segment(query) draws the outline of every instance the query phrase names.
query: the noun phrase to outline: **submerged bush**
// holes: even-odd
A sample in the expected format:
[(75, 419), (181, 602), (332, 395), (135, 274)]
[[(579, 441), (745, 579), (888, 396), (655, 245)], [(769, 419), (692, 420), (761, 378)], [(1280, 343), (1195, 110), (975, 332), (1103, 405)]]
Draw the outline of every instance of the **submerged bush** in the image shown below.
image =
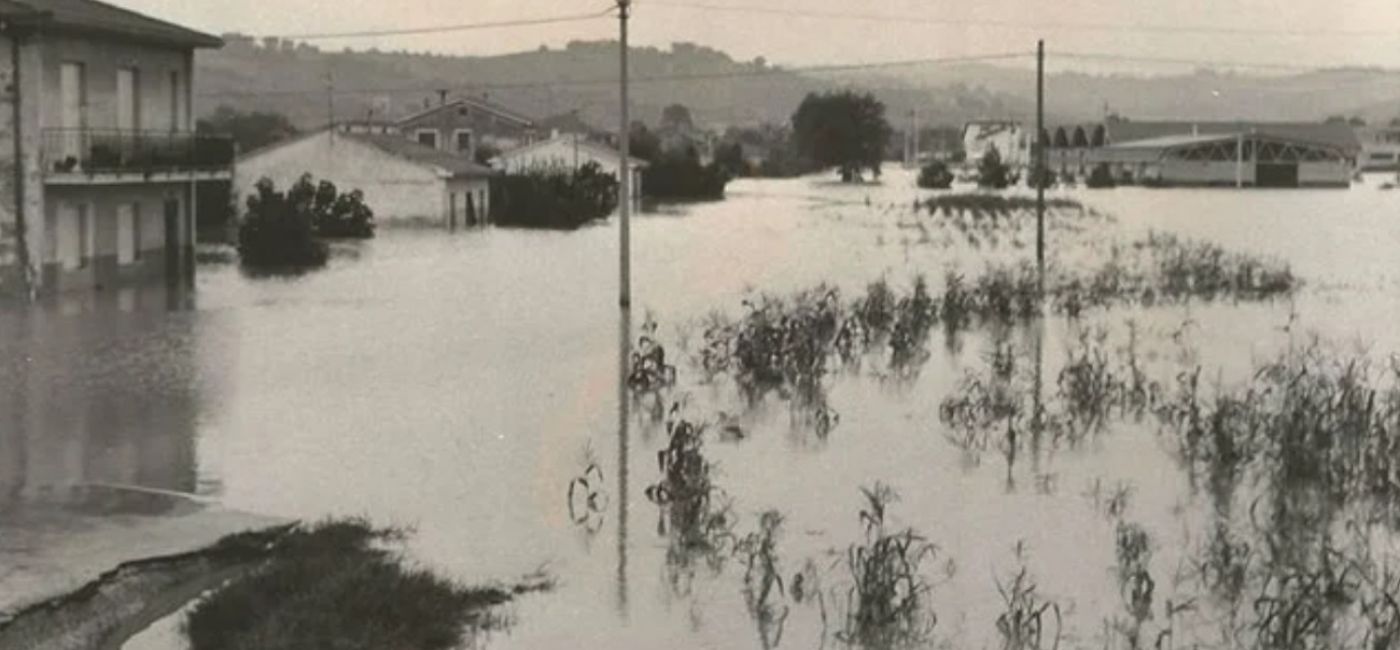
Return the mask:
[(314, 199), (304, 191), (291, 196), (277, 191), (271, 179), (263, 178), (256, 185), (256, 193), (247, 198), (247, 214), (239, 226), (238, 247), (241, 262), (246, 266), (259, 269), (295, 269), (323, 266), (328, 258), (328, 249), (324, 243), (317, 240), (310, 203)]
[(492, 207), (495, 221), (498, 225), (541, 228), (572, 229), (609, 215), (618, 205), (618, 181), (614, 175), (606, 172), (596, 162), (589, 162), (575, 169), (560, 167), (541, 168), (495, 177), (492, 181)]
[(401, 558), (382, 546), (403, 539), (401, 531), (374, 528), (362, 520), (331, 521), (294, 531), (278, 544), (272, 559), (252, 576), (238, 580), (196, 604), (183, 627), (193, 650), (298, 650), (309, 648), (448, 650), (460, 647), (470, 626), (492, 626), (489, 608), (509, 601), (518, 590), (461, 587), (422, 569), (409, 568)]
[(645, 196), (661, 199), (685, 200), (723, 199), (725, 188), (730, 178), (729, 173), (717, 164), (702, 165), (695, 150), (689, 147), (682, 152), (664, 156), (653, 162), (642, 172), (642, 191)]
[(1116, 187), (1117, 183), (1108, 165), (1104, 163), (1100, 163), (1094, 166), (1086, 180), (1086, 187), (1095, 189), (1110, 188)]
[(916, 182), (918, 187), (926, 189), (945, 189), (950, 188), (955, 178), (953, 173), (944, 162), (935, 160), (924, 165), (921, 169)]

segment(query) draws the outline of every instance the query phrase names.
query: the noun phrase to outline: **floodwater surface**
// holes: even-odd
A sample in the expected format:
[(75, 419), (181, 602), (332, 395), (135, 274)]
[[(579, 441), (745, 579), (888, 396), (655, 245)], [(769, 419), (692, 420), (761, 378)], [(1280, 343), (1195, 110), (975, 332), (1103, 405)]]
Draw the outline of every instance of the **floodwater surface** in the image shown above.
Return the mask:
[[(632, 337), (651, 319), (680, 379), (664, 399), (681, 402), (688, 420), (734, 422), (732, 437), (712, 427), (703, 444), (737, 538), (758, 530), (760, 513), (776, 509), (783, 517), (777, 550), (786, 584), (810, 562), (825, 594), (820, 605), (789, 602), (778, 639), (753, 616), (744, 596), (744, 558), (676, 548), (647, 489), (661, 479), (657, 453), (669, 443), (664, 425), (633, 404), (619, 432), (619, 326), (616, 221), (572, 232), (491, 229), (460, 232), (383, 230), (374, 241), (339, 246), (329, 268), (292, 278), (248, 278), (231, 265), (201, 265), (194, 295), (174, 302), (158, 290), (59, 300), (38, 309), (0, 311), (1, 500), (43, 500), (87, 484), (127, 485), (198, 494), (240, 511), (307, 519), (353, 515), (414, 528), (410, 557), (465, 582), (507, 581), (543, 569), (559, 580), (556, 589), (512, 605), (514, 625), (478, 642), (497, 648), (820, 646), (839, 626), (848, 546), (863, 539), (861, 489), (882, 481), (901, 496), (888, 507), (891, 526), (910, 526), (938, 548), (922, 565), (938, 619), (933, 638), (962, 648), (997, 645), (998, 588), (1024, 562), (1043, 596), (1060, 604), (1062, 637), (1080, 647), (1101, 647), (1108, 620), (1124, 611), (1115, 558), (1115, 523), (1103, 511), (1116, 492), (1151, 537), (1159, 592), (1205, 531), (1205, 500), (1154, 427), (1134, 423), (1075, 448), (1049, 450), (1012, 466), (996, 451), (975, 456), (952, 444), (938, 408), (999, 341), (1008, 341), (1048, 378), (1060, 372), (1068, 346), (1098, 326), (1121, 342), (1132, 320), (1146, 356), (1168, 380), (1182, 359), (1201, 365), (1212, 386), (1246, 380), (1255, 364), (1315, 334), (1334, 345), (1380, 359), (1399, 350), (1400, 196), (1365, 184), (1345, 191), (1060, 190), (1113, 219), (1087, 221), (1075, 247), (1061, 246), (1072, 233), (1052, 227), (1049, 247), (1058, 264), (1088, 263), (1085, 242), (1130, 239), (1152, 229), (1215, 242), (1230, 250), (1286, 260), (1306, 285), (1289, 300), (1099, 309), (1086, 316), (932, 336), (921, 372), (897, 382), (868, 371), (836, 373), (825, 384), (840, 424), (821, 435), (777, 397), (751, 405), (724, 382), (706, 384), (692, 362), (702, 319), (715, 309), (736, 316), (752, 291), (786, 294), (825, 282), (852, 296), (882, 276), (904, 291), (919, 273), (937, 288), (949, 267), (974, 275), (989, 259), (1032, 260), (1035, 244), (1024, 236), (971, 248), (910, 207), (922, 195), (907, 172), (890, 170), (880, 185), (844, 186), (821, 179), (736, 181), (725, 202), (679, 205), (634, 219)], [(570, 481), (587, 476), (592, 508), (570, 509)]]

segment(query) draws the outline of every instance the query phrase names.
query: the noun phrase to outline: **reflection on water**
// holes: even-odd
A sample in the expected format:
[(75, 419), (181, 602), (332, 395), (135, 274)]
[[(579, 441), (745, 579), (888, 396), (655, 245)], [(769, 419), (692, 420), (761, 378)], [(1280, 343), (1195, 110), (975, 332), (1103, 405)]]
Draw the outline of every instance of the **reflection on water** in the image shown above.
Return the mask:
[[(0, 346), (0, 410), (7, 422), (0, 430), (0, 510), (35, 503), (60, 504), (97, 514), (170, 508), (174, 501), (160, 496), (160, 492), (193, 493), (199, 489), (196, 468), (196, 436), (199, 384), (193, 380), (196, 351), (184, 310), (191, 304), (188, 290), (146, 287), (92, 295), (56, 297), (34, 309), (0, 311), (0, 330), (7, 334)], [(94, 490), (115, 487), (140, 490)]]
[[(855, 187), (796, 181), (735, 181), (725, 202), (681, 206), (634, 220), (634, 305), (654, 320), (678, 379), (661, 400), (633, 406), (625, 383), (630, 347), (640, 332), (617, 307), (615, 223), (566, 233), (493, 229), (446, 232), (385, 230), (318, 272), (295, 278), (248, 278), (227, 264), (200, 267), (197, 305), (156, 292), (75, 299), (36, 310), (0, 310), (0, 500), (69, 493), (82, 484), (116, 483), (211, 496), (236, 509), (289, 517), (367, 515), (382, 524), (414, 525), (414, 557), (463, 581), (510, 580), (545, 566), (561, 580), (557, 592), (519, 601), (512, 632), (491, 641), (495, 647), (820, 647), (845, 551), (868, 534), (858, 519), (862, 487), (884, 481), (902, 495), (889, 530), (916, 530), (965, 570), (936, 581), (928, 600), (940, 618), (934, 635), (961, 647), (1000, 647), (995, 621), (1008, 607), (991, 576), (1034, 578), (1039, 600), (1014, 599), (1030, 611), (1057, 602), (1065, 613), (1065, 646), (1105, 647), (1105, 633), (1147, 611), (1146, 577), (1153, 583), (1150, 613), (1137, 634), (1145, 644), (1168, 631), (1187, 648), (1183, 607), (1202, 594), (1285, 603), (1314, 598), (1316, 586), (1358, 579), (1325, 572), (1326, 547), (1360, 563), (1365, 546), (1340, 533), (1319, 541), (1327, 521), (1348, 521), (1314, 491), (1261, 492), (1252, 475), (1227, 463), (1183, 463), (1183, 449), (1150, 420), (1107, 418), (1100, 431), (1053, 434), (1062, 377), (1085, 332), (1104, 327), (1106, 355), (1116, 361), (1135, 320), (1141, 364), (1163, 388), (1176, 393), (1193, 366), (1202, 399), (1250, 377), (1255, 367), (1312, 330), (1335, 342), (1363, 342), (1373, 358), (1400, 350), (1400, 290), (1392, 252), (1400, 248), (1400, 222), (1380, 192), (1229, 192), (1128, 189), (1066, 192), (1119, 218), (1049, 228), (1051, 259), (1077, 254), (1066, 237), (1136, 240), (1147, 228), (1182, 233), (1238, 250), (1284, 257), (1309, 285), (1293, 302), (1205, 303), (1096, 311), (1075, 322), (1056, 315), (1008, 328), (947, 328), (911, 354), (908, 373), (873, 364), (828, 373), (813, 396), (838, 425), (818, 436), (820, 418), (803, 415), (774, 393), (755, 401), (723, 381), (707, 382), (696, 356), (711, 311), (738, 322), (750, 288), (783, 296), (824, 283), (853, 299), (882, 277), (904, 294), (918, 273), (936, 282), (952, 267), (974, 278), (992, 259), (1011, 266), (1033, 258), (1023, 232), (978, 233), (978, 250), (957, 243), (941, 220), (913, 212), (913, 177), (895, 170), (881, 184)], [(938, 406), (1000, 349), (1014, 350), (1028, 426), (988, 438), (988, 451), (973, 458), (953, 443)], [(652, 486), (707, 466), (708, 499), (655, 507), (630, 485)], [(709, 424), (695, 447), (682, 445), (646, 412), (678, 402), (693, 425)], [(581, 476), (589, 489), (568, 499), (570, 482)], [(1125, 600), (1123, 575), (1140, 587)]]

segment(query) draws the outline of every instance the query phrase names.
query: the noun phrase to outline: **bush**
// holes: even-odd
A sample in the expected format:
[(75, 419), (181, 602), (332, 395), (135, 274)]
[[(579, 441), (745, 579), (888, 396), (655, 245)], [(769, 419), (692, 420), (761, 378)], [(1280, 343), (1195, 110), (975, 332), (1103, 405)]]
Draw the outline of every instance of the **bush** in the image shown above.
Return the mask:
[(495, 178), (492, 186), (494, 216), (496, 224), (508, 226), (566, 229), (577, 228), (591, 221), (604, 218), (616, 208), (618, 203), (618, 181), (614, 175), (604, 172), (597, 163), (590, 162), (575, 170), (559, 167), (534, 169), (521, 173), (509, 174)]
[(1111, 188), (1116, 186), (1116, 182), (1107, 164), (1101, 163), (1094, 167), (1086, 181), (1086, 186), (1090, 188)]
[(374, 233), (373, 211), (365, 204), (363, 191), (356, 189), (342, 195), (331, 181), (323, 180), (314, 186), (311, 174), (304, 174), (288, 193), (289, 200), (292, 204), (309, 206), (313, 228), (318, 236), (332, 238), (372, 238)]
[(979, 163), (978, 168), (978, 185), (983, 188), (998, 189), (1005, 189), (1011, 182), (1009, 169), (1003, 162), (997, 149), (993, 146), (988, 150)]
[(917, 180), (918, 187), (926, 189), (949, 189), (955, 177), (944, 162), (935, 160), (923, 166)]
[[(1031, 188), (1042, 187), (1048, 189), (1054, 187), (1057, 182), (1057, 176), (1055, 172), (1047, 167), (1037, 172), (1033, 171), (1029, 172), (1027, 178), (1027, 186)], [(1037, 183), (1037, 175), (1039, 178), (1039, 183)]]
[(701, 165), (695, 151), (689, 148), (686, 152), (676, 155), (662, 157), (643, 171), (642, 191), (647, 196), (663, 199), (718, 199), (723, 198), (725, 188), (731, 176), (717, 164)]
[(264, 177), (256, 185), (256, 193), (247, 199), (248, 214), (239, 227), (238, 248), (241, 261), (245, 266), (264, 269), (293, 269), (323, 266), (329, 257), (326, 245), (316, 239), (309, 202), (314, 196), (307, 196), (304, 190), (288, 195), (276, 191), (274, 182)]

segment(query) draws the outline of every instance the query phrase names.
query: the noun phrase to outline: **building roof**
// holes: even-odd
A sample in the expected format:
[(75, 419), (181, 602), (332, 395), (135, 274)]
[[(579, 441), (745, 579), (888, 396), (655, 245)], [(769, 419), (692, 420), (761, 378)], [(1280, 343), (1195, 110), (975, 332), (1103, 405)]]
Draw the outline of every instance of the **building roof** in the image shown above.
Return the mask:
[(0, 0), (0, 15), (44, 26), (51, 26), (105, 35), (113, 35), (139, 40), (193, 48), (205, 47), (214, 48), (223, 46), (223, 42), (220, 38), (95, 0)]
[(463, 106), (470, 106), (477, 109), (489, 112), (498, 116), (518, 123), (527, 127), (534, 126), (534, 121), (528, 117), (485, 99), (477, 98), (461, 98), (420, 111), (399, 120), (400, 125), (415, 121), (438, 112)]
[[(494, 158), (494, 162), (529, 154), (554, 144), (561, 144), (586, 150), (599, 157), (621, 159), (621, 152), (605, 144), (577, 138), (571, 135), (563, 134), (556, 137), (542, 140), (503, 152)], [(646, 161), (629, 155), (629, 168), (634, 169), (643, 169), (650, 164)]]
[(440, 150), (417, 143), (400, 135), (356, 133), (342, 133), (341, 136), (367, 144), (394, 156), (418, 163), (434, 166), (444, 170), (454, 177), (484, 177), (494, 175), (494, 170), (463, 156)]
[(1184, 121), (1135, 121), (1110, 119), (1106, 124), (1108, 144), (1115, 145), (1172, 137), (1213, 136), (1252, 134), (1334, 147), (1350, 152), (1359, 151), (1360, 145), (1353, 130), (1348, 124), (1312, 122)]

